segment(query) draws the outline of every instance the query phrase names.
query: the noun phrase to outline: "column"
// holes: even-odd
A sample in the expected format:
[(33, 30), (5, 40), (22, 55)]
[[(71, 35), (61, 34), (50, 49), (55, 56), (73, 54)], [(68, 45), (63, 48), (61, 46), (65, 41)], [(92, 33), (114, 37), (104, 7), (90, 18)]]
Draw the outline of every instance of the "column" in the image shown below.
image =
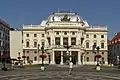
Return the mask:
[(51, 35), (51, 46), (55, 45), (54, 44), (54, 32), (52, 30)]
[(61, 35), (60, 40), (60, 45), (63, 45), (63, 37)]
[(63, 65), (63, 51), (61, 51), (61, 60), (60, 64)]
[(81, 54), (79, 50), (78, 53), (78, 64), (81, 65)]
[(80, 37), (81, 35), (79, 30), (77, 33), (76, 41), (76, 45), (80, 45), (81, 43), (81, 38)]
[(85, 55), (83, 53), (83, 64), (85, 64)]
[(52, 50), (52, 55), (51, 59), (52, 57), (51, 64), (55, 64), (55, 57), (54, 50)]
[(68, 39), (68, 44), (71, 45), (71, 36), (69, 36)]
[(72, 61), (72, 55), (70, 50), (70, 61)]

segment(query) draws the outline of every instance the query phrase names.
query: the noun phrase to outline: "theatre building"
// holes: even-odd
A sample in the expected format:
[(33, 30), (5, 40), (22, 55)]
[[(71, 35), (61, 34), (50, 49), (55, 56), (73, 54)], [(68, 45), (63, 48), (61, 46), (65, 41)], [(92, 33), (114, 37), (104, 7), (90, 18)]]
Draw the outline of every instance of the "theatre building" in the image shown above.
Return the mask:
[[(93, 54), (93, 44), (97, 46), (95, 47), (99, 46), (99, 54), (101, 55), (100, 62), (104, 62), (104, 64), (107, 64), (107, 56), (108, 52), (107, 45), (107, 33), (108, 31), (106, 26), (102, 26), (98, 25), (94, 26), (93, 25), (89, 25), (87, 21), (83, 20), (83, 18), (76, 13), (70, 12), (57, 12), (52, 14), (47, 18), (48, 19), (42, 21), (40, 24), (36, 25), (23, 25), (23, 28), (21, 32), (22, 38), (21, 37), (22, 46), (22, 53), (21, 51), (18, 50), (18, 53), (20, 52), (20, 56), (26, 56), (25, 61), (31, 60), (34, 63), (32, 64), (37, 64), (41, 63), (42, 60), (40, 56), (42, 55), (42, 52), (41, 47), (44, 46), (44, 51), (43, 55), (45, 55), (44, 62), (46, 64), (50, 63), (51, 64), (59, 64), (63, 65), (70, 61), (70, 60), (75, 64), (96, 64), (96, 60), (95, 56), (97, 53), (96, 48)], [(15, 56), (17, 59), (18, 54)], [(66, 48), (67, 45), (70, 48)]]

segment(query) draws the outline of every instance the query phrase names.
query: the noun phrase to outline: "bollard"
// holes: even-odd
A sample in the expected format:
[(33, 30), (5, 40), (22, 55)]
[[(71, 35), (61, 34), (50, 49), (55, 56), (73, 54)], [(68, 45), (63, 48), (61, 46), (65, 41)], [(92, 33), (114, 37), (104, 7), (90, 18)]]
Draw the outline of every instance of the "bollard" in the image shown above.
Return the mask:
[(41, 66), (41, 70), (45, 71), (43, 70), (45, 70), (44, 66)]
[(96, 70), (100, 70), (100, 66), (96, 66)]

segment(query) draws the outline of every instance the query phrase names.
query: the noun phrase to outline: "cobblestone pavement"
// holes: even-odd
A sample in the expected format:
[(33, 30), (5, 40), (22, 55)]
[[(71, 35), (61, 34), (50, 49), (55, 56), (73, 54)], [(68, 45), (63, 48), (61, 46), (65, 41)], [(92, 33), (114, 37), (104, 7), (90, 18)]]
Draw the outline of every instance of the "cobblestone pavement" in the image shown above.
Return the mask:
[(1, 71), (0, 74), (0, 80), (120, 80), (120, 74), (115, 73), (97, 72), (99, 71), (95, 72), (96, 71), (92, 72), (94, 71), (90, 72), (91, 71), (87, 72), (73, 71), (72, 75), (70, 75), (69, 76), (68, 71), (48, 71), (32, 70), (20, 70), (22, 71), (18, 70), (14, 70), (10, 71), (5, 71), (7, 72)]
[(0, 71), (0, 80), (120, 80), (120, 71), (115, 69), (105, 69), (98, 71), (95, 70), (88, 67), (75, 67), (73, 73), (72, 71), (72, 75), (69, 75), (68, 72), (68, 68), (66, 67), (64, 68), (52, 66), (45, 67), (48, 68), (44, 71), (41, 71), (39, 68), (35, 69), (31, 68), (33, 69), (29, 68), (31, 69), (15, 69), (7, 71)]

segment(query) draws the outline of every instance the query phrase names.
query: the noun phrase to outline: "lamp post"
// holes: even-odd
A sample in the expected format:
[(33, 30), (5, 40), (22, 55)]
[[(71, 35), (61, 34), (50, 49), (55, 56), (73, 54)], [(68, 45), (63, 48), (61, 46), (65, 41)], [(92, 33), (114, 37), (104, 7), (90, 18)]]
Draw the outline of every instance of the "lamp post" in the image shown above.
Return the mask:
[(46, 54), (45, 56), (44, 53), (45, 49), (44, 51), (44, 45), (42, 45), (41, 49), (42, 53), (43, 54), (39, 56), (43, 59), (42, 60), (41, 70), (42, 70), (46, 69), (44, 67), (44, 58), (46, 58)]
[(20, 66), (20, 61), (21, 57), (20, 56), (20, 52), (18, 52), (18, 56), (19, 64)]
[(101, 55), (99, 53), (99, 48), (100, 50), (99, 46), (96, 47), (96, 45), (93, 45), (93, 54), (95, 50), (95, 48), (97, 49), (97, 53), (95, 57), (96, 59), (97, 57), (97, 61), (96, 70), (100, 70), (99, 58), (101, 58)]
[(72, 57), (71, 54), (69, 54), (69, 48), (73, 46), (69, 46), (67, 43), (67, 45), (63, 47), (67, 48), (67, 53), (66, 51), (67, 55), (69, 55), (69, 61), (72, 61)]
[(25, 59), (26, 57), (24, 52), (22, 57), (24, 61), (24, 65), (25, 63)]

